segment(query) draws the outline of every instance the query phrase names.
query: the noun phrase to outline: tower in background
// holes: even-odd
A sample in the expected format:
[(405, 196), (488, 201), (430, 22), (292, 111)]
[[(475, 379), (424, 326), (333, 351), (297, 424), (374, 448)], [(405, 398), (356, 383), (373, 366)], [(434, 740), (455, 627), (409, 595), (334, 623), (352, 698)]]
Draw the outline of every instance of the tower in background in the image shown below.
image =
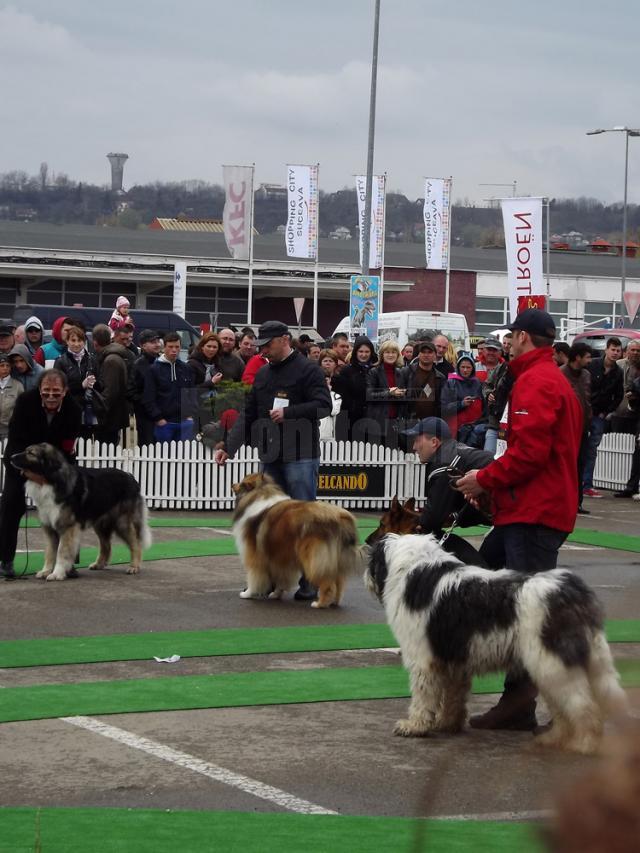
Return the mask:
[(123, 171), (125, 162), (128, 158), (128, 154), (124, 153), (110, 153), (106, 155), (111, 165), (111, 189), (115, 192), (123, 192)]

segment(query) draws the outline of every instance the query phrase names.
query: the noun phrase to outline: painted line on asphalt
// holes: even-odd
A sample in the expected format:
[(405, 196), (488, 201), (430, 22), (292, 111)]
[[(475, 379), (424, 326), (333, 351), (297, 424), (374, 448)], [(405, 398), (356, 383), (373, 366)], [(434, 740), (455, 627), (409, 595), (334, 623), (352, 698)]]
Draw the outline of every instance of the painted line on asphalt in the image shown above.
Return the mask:
[(112, 740), (214, 780), (293, 812), (304, 814), (336, 815), (340, 813), (319, 806), (274, 787), (234, 772), (221, 766), (210, 763), (155, 741), (140, 736), (92, 718), (83, 716), (58, 718), (62, 721)]

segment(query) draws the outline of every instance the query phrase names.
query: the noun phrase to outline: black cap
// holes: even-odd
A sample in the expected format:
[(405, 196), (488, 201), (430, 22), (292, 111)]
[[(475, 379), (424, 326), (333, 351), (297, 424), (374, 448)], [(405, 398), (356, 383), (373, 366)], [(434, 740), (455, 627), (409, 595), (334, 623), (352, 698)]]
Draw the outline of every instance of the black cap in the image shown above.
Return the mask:
[(14, 334), (14, 327), (7, 325), (0, 325), (0, 336), (10, 336)]
[(10, 359), (8, 354), (6, 353), (0, 353), (0, 363), (10, 363)]
[(290, 333), (287, 325), (279, 321), (268, 321), (259, 326), (258, 336), (255, 342), (257, 346), (262, 346), (269, 342), (271, 339), (285, 335), (289, 335)]
[(500, 350), (503, 348), (500, 342), (497, 338), (489, 337), (482, 342), (485, 348), (492, 348)]
[(161, 336), (158, 331), (150, 329), (145, 329), (140, 332), (139, 339), (140, 344), (141, 344), (158, 340), (162, 337)]
[(417, 422), (413, 428), (403, 431), (403, 434), (410, 437), (413, 437), (424, 434), (437, 437), (441, 439), (451, 439), (451, 433), (447, 424), (443, 419), (436, 417), (427, 417)]
[(556, 327), (553, 319), (549, 313), (541, 309), (535, 308), (528, 308), (517, 315), (515, 321), (508, 327), (510, 331), (524, 331), (530, 334), (548, 338), (552, 340), (556, 337)]
[(432, 352), (437, 354), (437, 350), (435, 344), (430, 341), (425, 341), (419, 344), (418, 352), (421, 352), (425, 350), (429, 350)]
[(300, 343), (308, 343), (313, 341), (313, 340), (308, 334), (304, 333), (300, 335), (298, 339)]

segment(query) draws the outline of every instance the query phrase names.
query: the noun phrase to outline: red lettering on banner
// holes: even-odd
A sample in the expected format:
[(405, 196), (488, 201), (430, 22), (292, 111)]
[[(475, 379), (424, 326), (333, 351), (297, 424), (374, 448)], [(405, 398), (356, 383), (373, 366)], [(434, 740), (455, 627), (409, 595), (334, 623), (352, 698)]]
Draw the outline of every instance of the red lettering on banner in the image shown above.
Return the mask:
[(242, 181), (241, 185), (241, 189), (239, 193), (236, 193), (234, 189), (234, 185), (232, 182), (229, 186), (229, 199), (235, 203), (242, 201), (244, 198), (246, 190), (246, 183)]
[(514, 218), (520, 220), (524, 224), (516, 226), (516, 230), (520, 230), (524, 229), (531, 230), (532, 227), (530, 222), (525, 222), (525, 217), (529, 217), (532, 215), (531, 212), (525, 212), (519, 213), (514, 214)]
[(517, 280), (524, 279), (529, 279), (530, 281), (531, 276), (530, 269), (526, 267), (517, 267), (517, 273), (518, 271)]
[(527, 233), (523, 234), (516, 233), (516, 242), (520, 244), (524, 243), (528, 243), (532, 241), (532, 235)]

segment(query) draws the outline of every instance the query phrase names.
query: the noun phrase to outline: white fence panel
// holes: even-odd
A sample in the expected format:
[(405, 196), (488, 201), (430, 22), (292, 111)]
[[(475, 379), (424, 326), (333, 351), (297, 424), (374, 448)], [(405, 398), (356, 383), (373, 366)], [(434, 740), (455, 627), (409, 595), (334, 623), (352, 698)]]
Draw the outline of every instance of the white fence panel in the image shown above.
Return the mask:
[[(235, 505), (231, 485), (259, 468), (258, 452), (251, 448), (242, 448), (234, 459), (221, 468), (213, 461), (213, 452), (196, 441), (154, 445), (125, 449), (119, 446), (101, 444), (88, 440), (79, 440), (77, 446), (78, 463), (91, 467), (117, 467), (129, 472), (138, 480), (149, 507), (153, 509), (231, 510)], [(384, 492), (376, 497), (321, 495), (318, 499), (331, 501), (347, 508), (363, 510), (386, 508), (394, 495), (403, 500), (414, 495), (419, 503), (425, 488), (425, 468), (414, 455), (360, 442), (348, 443), (331, 441), (321, 443), (321, 463), (339, 468), (383, 469)], [(599, 449), (594, 478), (595, 486), (617, 489), (625, 485), (628, 479), (634, 447), (634, 435), (609, 434), (604, 436)], [(0, 486), (4, 478), (4, 467), (0, 464)], [(2, 441), (0, 452), (5, 449)]]

